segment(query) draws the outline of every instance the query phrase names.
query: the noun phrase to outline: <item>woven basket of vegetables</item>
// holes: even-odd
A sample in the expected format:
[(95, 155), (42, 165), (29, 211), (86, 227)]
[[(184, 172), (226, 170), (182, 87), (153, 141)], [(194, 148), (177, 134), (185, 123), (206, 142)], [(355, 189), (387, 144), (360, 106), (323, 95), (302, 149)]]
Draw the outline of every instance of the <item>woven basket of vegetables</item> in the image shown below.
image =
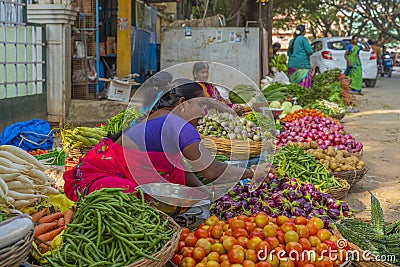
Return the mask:
[(258, 157), (261, 153), (263, 149), (263, 145), (267, 145), (264, 143), (259, 141), (245, 140), (247, 141), (239, 140), (233, 140), (221, 138), (210, 136), (205, 136), (201, 135), (201, 139), (205, 146), (209, 149), (212, 154), (218, 154), (223, 155), (227, 157), (231, 160), (245, 160), (251, 158)]
[(45, 259), (49, 262), (40, 265), (45, 266), (95, 266), (162, 267), (168, 260), (172, 258), (179, 241), (181, 230), (180, 226), (168, 215), (152, 207), (145, 202), (143, 192), (138, 189), (135, 193), (129, 194), (122, 193), (119, 188), (105, 188), (93, 192), (78, 200), (72, 222), (62, 235), (62, 242), (58, 251)]
[(29, 253), (31, 249), (33, 238), (33, 224), (31, 219), (26, 215), (21, 215), (8, 219), (0, 223), (0, 267), (11, 267), (18, 266), (22, 263), (28, 259)]
[(330, 194), (332, 198), (339, 199), (337, 200), (343, 199), (347, 196), (350, 189), (350, 184), (345, 180), (341, 179), (337, 179), (342, 185), (342, 187), (329, 187), (326, 191), (326, 193)]
[(332, 175), (333, 175), (337, 178), (344, 180), (345, 180), (352, 186), (361, 180), (365, 175), (368, 172), (368, 168), (364, 167), (363, 169), (359, 170), (353, 170), (337, 172), (333, 172)]

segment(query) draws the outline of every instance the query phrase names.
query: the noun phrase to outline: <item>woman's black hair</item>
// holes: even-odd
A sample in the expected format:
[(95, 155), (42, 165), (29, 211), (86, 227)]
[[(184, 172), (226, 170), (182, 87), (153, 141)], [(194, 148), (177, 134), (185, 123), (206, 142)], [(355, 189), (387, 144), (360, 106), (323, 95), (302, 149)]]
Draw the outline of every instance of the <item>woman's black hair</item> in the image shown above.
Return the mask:
[(289, 50), (290, 55), (291, 54), (293, 53), (295, 40), (297, 39), (297, 37), (303, 34), (305, 30), (305, 25), (302, 24), (297, 26), (295, 31), (294, 38), (288, 50)]
[[(136, 124), (148, 117), (152, 113), (162, 108), (169, 107), (174, 107), (177, 103), (182, 97), (186, 100), (192, 99), (194, 98), (203, 96), (203, 89), (200, 84), (191, 80), (187, 79), (177, 79), (173, 81), (172, 80), (171, 84), (164, 88), (164, 92), (160, 99), (157, 102), (153, 108), (147, 112), (143, 113), (136, 121)], [(115, 142), (122, 134), (125, 129), (113, 135), (107, 136)]]
[[(139, 93), (144, 94), (143, 99), (143, 106), (146, 107), (150, 106), (153, 102), (154, 100), (157, 96), (159, 92), (164, 90), (172, 81), (173, 80), (173, 76), (168, 72), (164, 71), (160, 71), (153, 76), (148, 80), (146, 82), (144, 85), (145, 87)], [(138, 93), (137, 97), (140, 97)]]
[(357, 35), (353, 35), (351, 39), (352, 42), (355, 38), (359, 38), (359, 36)]
[(200, 71), (206, 68), (209, 69), (209, 66), (207, 62), (196, 62), (193, 67), (193, 71), (192, 71), (194, 78), (195, 79), (196, 79), (196, 75), (195, 74)]

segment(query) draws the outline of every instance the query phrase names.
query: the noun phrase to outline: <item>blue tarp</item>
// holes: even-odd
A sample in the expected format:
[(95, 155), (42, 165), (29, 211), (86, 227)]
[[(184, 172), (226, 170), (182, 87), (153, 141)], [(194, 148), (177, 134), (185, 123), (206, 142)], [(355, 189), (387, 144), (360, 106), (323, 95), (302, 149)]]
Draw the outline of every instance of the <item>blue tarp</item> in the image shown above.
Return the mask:
[(43, 120), (34, 119), (29, 121), (15, 123), (6, 127), (0, 136), (0, 145), (12, 145), (28, 151), (36, 150), (37, 149), (48, 150), (52, 149), (53, 145), (53, 138), (54, 134), (48, 122)]

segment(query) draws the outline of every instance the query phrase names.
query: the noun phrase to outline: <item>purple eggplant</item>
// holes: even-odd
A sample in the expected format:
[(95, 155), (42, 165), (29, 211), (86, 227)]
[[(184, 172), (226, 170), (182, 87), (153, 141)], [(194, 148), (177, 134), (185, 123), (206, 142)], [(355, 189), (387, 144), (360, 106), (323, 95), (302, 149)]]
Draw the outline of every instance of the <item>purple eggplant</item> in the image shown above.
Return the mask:
[(343, 212), (348, 211), (350, 211), (350, 207), (349, 207), (348, 203), (344, 202), (342, 204), (341, 202), (341, 207)]
[(313, 209), (313, 211), (312, 209), (310, 213), (317, 215), (320, 215), (321, 214), (319, 210), (317, 209)]
[(248, 199), (250, 197), (250, 193), (248, 192), (243, 192), (242, 195), (243, 199)]
[(241, 202), (237, 201), (239, 202), (234, 202), (233, 206), (236, 211), (240, 210), (242, 207), (242, 202)]
[(233, 187), (231, 191), (235, 193), (237, 195), (238, 195), (243, 192), (243, 188), (240, 186), (236, 186), (234, 187)]
[(299, 204), (299, 206), (297, 207), (303, 208), (306, 203), (307, 203), (305, 199), (304, 198), (300, 198), (296, 200)]
[(251, 196), (254, 197), (259, 197), (261, 191), (257, 190), (252, 192), (251, 191)]
[(251, 213), (253, 214), (257, 214), (260, 210), (256, 207), (255, 206), (251, 208)]
[(312, 194), (313, 198), (317, 201), (321, 201), (322, 199), (322, 193), (318, 191), (317, 191)]
[(327, 208), (328, 206), (328, 209), (339, 209), (339, 207), (335, 204), (337, 203), (332, 203), (328, 204)]
[(340, 216), (340, 211), (337, 209), (332, 209), (330, 208), (327, 212), (327, 214), (330, 218), (335, 219), (339, 218)]
[(223, 216), (225, 220), (229, 220), (227, 219), (231, 218), (235, 217), (235, 215), (233, 212), (229, 211), (226, 211), (228, 212), (225, 212)]
[(303, 205), (303, 209), (306, 213), (310, 213), (312, 211), (312, 207), (310, 203), (306, 203)]
[(221, 197), (221, 201), (227, 201), (231, 200), (230, 196), (228, 195), (223, 195), (225, 196)]
[(255, 205), (258, 201), (258, 198), (254, 197), (251, 197), (249, 201), (250, 206), (251, 205)]
[(232, 204), (230, 201), (223, 201), (221, 206), (225, 209), (227, 209), (231, 208)]
[(329, 218), (330, 217), (325, 216), (321, 218), (324, 223), (324, 228), (328, 229), (330, 228), (330, 224), (334, 222)]
[(288, 189), (290, 186), (286, 183), (282, 183), (279, 185), (279, 189), (281, 190)]
[(268, 199), (266, 202), (267, 205), (272, 208), (276, 208), (276, 204), (272, 199)]
[(240, 201), (242, 202), (242, 205), (244, 209), (248, 209), (249, 203), (245, 200)]
[(288, 199), (291, 201), (295, 201), (297, 198), (297, 196), (295, 192), (294, 191), (290, 191), (288, 194)]
[(294, 208), (292, 215), (297, 216), (301, 216), (306, 217), (307, 215), (305, 211), (303, 209), (299, 208)]

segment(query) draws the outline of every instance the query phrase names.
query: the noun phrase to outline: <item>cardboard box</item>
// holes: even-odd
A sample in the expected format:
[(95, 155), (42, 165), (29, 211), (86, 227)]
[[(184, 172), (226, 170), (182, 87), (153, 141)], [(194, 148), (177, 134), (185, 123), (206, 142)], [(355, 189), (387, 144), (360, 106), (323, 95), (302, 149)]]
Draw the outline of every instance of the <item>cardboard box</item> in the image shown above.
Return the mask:
[(115, 54), (116, 52), (116, 38), (114, 37), (107, 37), (106, 44), (106, 52), (107, 56), (109, 54)]
[(104, 42), (100, 42), (99, 45), (99, 49), (98, 47), (99, 51), (99, 56), (105, 56), (105, 51), (106, 53), (105, 48), (105, 44)]
[(109, 85), (107, 94), (107, 98), (111, 100), (116, 100), (125, 102), (129, 102), (130, 98), (131, 90), (131, 85), (126, 83), (121, 83), (114, 80), (109, 83)]

